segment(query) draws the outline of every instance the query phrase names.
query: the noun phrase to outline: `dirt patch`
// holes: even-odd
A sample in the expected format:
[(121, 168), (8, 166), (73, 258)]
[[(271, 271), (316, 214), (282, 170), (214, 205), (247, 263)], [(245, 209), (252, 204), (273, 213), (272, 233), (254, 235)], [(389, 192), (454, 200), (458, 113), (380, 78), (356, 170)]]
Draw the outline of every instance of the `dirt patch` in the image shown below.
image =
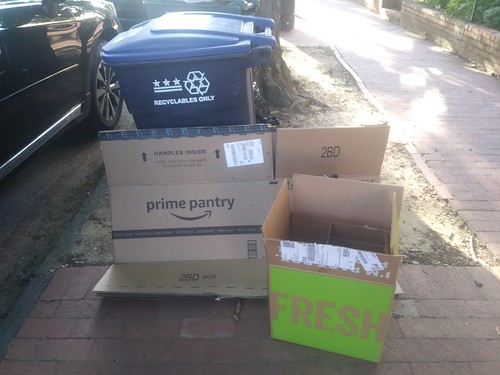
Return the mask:
[(331, 48), (327, 47), (302, 47), (288, 46), (283, 48), (283, 57), (291, 72), (293, 82), (301, 99), (297, 100), (289, 109), (273, 111), (273, 115), (277, 117), (282, 127), (329, 127), (371, 125), (384, 123), (385, 119), (361, 91), (352, 76), (336, 58)]

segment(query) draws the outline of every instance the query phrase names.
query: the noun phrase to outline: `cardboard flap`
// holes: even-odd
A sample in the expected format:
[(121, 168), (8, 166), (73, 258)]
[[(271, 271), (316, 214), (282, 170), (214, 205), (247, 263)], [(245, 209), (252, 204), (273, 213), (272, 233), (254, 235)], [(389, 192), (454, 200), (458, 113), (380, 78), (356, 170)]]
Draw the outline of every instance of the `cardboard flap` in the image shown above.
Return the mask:
[(288, 238), (290, 231), (290, 211), (290, 201), (288, 184), (288, 180), (285, 179), (272, 205), (262, 226), (262, 234), (264, 238)]
[(238, 297), (246, 297), (250, 298), (267, 297), (268, 292), (267, 285), (267, 260), (231, 260), (209, 261), (202, 261), (140, 263), (116, 264), (111, 266), (92, 291), (100, 294), (115, 295), (136, 295), (191, 296)]
[(394, 255), (399, 255), (399, 211), (397, 208), (397, 198), (396, 193), (394, 193), (393, 198), (393, 209), (391, 229), (390, 244), (390, 246)]
[(396, 197), (396, 212), (399, 213), (402, 206), (403, 188), (398, 186), (338, 179), (316, 176), (294, 174), (293, 179), (292, 212), (311, 213), (321, 216), (334, 218), (338, 221), (362, 225), (370, 225), (381, 229), (390, 230), (392, 223), (394, 193)]
[(295, 173), (310, 174), (310, 175), (346, 178), (369, 181), (377, 181), (379, 176), (384, 157), (388, 139), (390, 126), (384, 125), (374, 125), (372, 126), (323, 128), (282, 128), (276, 130), (276, 178), (290, 177)]
[(268, 180), (273, 179), (273, 140), (274, 128), (261, 124), (259, 125), (249, 125), (209, 127), (120, 130), (100, 132), (99, 137), (109, 186), (146, 185), (196, 182)]

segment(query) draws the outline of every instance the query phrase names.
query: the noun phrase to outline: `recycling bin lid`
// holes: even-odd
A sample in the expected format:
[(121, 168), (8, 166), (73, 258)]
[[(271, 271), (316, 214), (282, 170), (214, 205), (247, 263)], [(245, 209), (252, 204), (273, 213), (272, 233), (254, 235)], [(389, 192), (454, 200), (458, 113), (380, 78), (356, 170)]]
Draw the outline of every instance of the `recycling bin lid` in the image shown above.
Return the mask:
[(251, 51), (253, 48), (267, 46), (274, 48), (277, 44), (271, 30), (275, 27), (274, 21), (268, 18), (213, 12), (171, 12), (152, 20), (141, 23), (118, 35), (104, 46), (101, 54), (104, 62), (111, 65), (174, 60), (214, 56), (222, 56), (243, 54)]

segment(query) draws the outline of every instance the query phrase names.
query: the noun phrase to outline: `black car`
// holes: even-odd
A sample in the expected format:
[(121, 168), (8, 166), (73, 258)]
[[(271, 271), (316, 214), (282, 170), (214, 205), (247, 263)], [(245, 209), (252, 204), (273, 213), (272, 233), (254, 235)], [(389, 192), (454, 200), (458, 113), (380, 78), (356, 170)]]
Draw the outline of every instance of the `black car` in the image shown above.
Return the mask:
[(73, 123), (82, 122), (96, 130), (111, 129), (116, 126), (120, 118), (123, 102), (119, 85), (112, 70), (102, 64), (100, 53), (102, 46), (118, 34), (120, 27), (113, 3), (102, 0), (0, 0), (0, 180), (4, 177), (42, 145)]
[(118, 16), (124, 29), (127, 30), (131, 27), (146, 20), (158, 17), (167, 12), (201, 11), (206, 12), (218, 12), (247, 15), (255, 15), (260, 5), (261, 0), (110, 0), (115, 4)]
[[(115, 4), (118, 16), (123, 27), (126, 31), (131, 27), (146, 20), (158, 17), (167, 12), (202, 11), (218, 12), (248, 15), (256, 15), (262, 0), (110, 0)], [(294, 28), (295, 10), (295, 0), (281, 0), (280, 5), (280, 19), (281, 29), (288, 32)]]

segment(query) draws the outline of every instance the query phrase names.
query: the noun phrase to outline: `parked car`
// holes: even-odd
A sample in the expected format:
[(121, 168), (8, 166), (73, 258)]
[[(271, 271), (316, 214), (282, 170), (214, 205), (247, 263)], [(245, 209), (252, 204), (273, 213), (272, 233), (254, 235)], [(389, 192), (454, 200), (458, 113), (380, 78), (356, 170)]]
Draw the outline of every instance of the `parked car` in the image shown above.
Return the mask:
[[(229, 13), (247, 15), (255, 15), (260, 5), (261, 0), (111, 0), (115, 4), (120, 21), (124, 29), (127, 30), (131, 27), (146, 20), (158, 17), (166, 12), (187, 11), (207, 11)], [(289, 31), (294, 28), (295, 6), (295, 0), (281, 0), (281, 20), (282, 30)]]
[(113, 3), (102, 0), (0, 0), (0, 180), (41, 146), (71, 124), (81, 122), (97, 130), (115, 128), (119, 120), (123, 104), (119, 84), (112, 69), (102, 64), (100, 52), (103, 45), (117, 35), (121, 29)]
[(166, 12), (201, 11), (210, 12), (218, 12), (249, 15), (255, 15), (261, 0), (111, 0), (115, 5), (119, 19), (125, 30), (127, 30), (134, 25), (149, 19), (159, 17)]

